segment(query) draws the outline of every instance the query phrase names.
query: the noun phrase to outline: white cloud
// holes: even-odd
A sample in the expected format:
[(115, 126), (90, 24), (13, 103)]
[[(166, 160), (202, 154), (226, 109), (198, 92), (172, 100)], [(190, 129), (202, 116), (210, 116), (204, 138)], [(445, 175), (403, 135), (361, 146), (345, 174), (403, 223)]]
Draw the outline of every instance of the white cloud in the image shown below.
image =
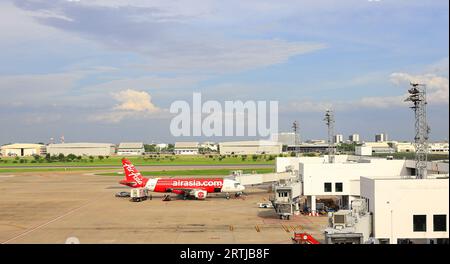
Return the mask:
[(112, 96), (121, 103), (114, 108), (116, 110), (133, 111), (142, 112), (155, 113), (161, 110), (151, 102), (151, 98), (150, 94), (144, 91), (139, 91), (128, 89), (117, 93)]
[(157, 118), (167, 118), (167, 110), (159, 108), (152, 102), (151, 95), (144, 91), (140, 91), (129, 89), (115, 93), (111, 96), (120, 103), (116, 105), (116, 106), (109, 110), (105, 112), (97, 113), (90, 115), (88, 118), (89, 121), (97, 122), (116, 123), (120, 122), (125, 119), (134, 119)]
[(407, 87), (409, 84), (409, 82), (416, 82), (426, 84), (427, 88), (427, 101), (432, 104), (449, 104), (449, 81), (448, 77), (444, 77), (433, 74), (414, 75), (406, 73), (394, 73), (390, 75), (392, 83), (399, 85)]

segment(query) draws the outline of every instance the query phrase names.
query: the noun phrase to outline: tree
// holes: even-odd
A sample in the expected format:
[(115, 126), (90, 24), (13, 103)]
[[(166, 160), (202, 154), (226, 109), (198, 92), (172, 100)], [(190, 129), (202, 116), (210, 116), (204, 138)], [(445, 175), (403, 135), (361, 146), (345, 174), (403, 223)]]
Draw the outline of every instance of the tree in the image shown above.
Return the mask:
[(98, 157), (99, 160), (103, 160), (104, 158), (105, 157), (101, 155), (99, 156)]
[(77, 156), (73, 154), (69, 154), (67, 157), (68, 162), (69, 161), (72, 161), (78, 158), (77, 157)]
[(158, 151), (156, 149), (156, 144), (144, 144), (145, 153), (146, 152), (154, 152)]
[(65, 160), (65, 155), (62, 153), (60, 153), (57, 158), (60, 162), (64, 162)]

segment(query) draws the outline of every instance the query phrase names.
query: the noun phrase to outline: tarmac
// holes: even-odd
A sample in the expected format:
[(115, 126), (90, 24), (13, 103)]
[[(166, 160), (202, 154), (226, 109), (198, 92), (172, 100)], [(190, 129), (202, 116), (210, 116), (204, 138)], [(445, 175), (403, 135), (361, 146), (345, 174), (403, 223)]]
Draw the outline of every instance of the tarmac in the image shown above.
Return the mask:
[[(142, 243), (158, 244), (225, 243), (290, 244), (294, 230), (307, 232), (320, 241), (324, 239), (322, 230), (326, 227), (328, 221), (327, 217), (295, 216), (289, 220), (280, 220), (271, 208), (265, 209), (259, 208), (257, 204), (268, 200), (269, 194), (267, 186), (259, 186), (247, 187), (246, 194), (240, 198), (225, 199), (223, 194), (208, 194), (207, 200), (192, 200), (174, 199), (170, 201), (162, 201), (163, 193), (152, 193), (152, 199), (141, 202), (132, 202), (127, 198), (116, 198), (115, 193), (130, 189), (117, 183), (123, 176), (101, 176), (85, 172), (44, 172), (40, 173), (20, 173), (0, 174), (0, 242), (13, 244), (34, 243), (54, 244), (76, 241), (83, 244)], [(176, 198), (176, 194), (171, 194), (171, 198)]]

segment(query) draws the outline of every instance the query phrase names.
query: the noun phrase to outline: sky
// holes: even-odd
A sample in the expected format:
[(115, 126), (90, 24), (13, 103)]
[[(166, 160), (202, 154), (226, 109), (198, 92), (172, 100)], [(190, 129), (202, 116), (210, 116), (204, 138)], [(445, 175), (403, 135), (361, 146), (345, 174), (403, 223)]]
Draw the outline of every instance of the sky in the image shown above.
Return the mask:
[(172, 1), (156, 0), (1, 0), (0, 5), (0, 112), (0, 144), (19, 142), (48, 142), (63, 135), (66, 142), (106, 142), (117, 143), (123, 141), (166, 142), (194, 140), (203, 141), (243, 140), (252, 137), (173, 137), (169, 128), (174, 115), (169, 112), (171, 104), (178, 100), (192, 101), (193, 93), (202, 93), (202, 100), (233, 101), (277, 100), (279, 104), (278, 129), (290, 132), (293, 120), (299, 121), (301, 139), (318, 139), (327, 137), (327, 130), (323, 119), (326, 108), (335, 111), (335, 131), (346, 136), (358, 132), (363, 140), (373, 141), (376, 133), (385, 132), (394, 140), (414, 140), (414, 116), (409, 104), (404, 102), (410, 81), (427, 84), (427, 110), (431, 141), (449, 140), (449, 2), (445, 0), (424, 1), (420, 0), (297, 0), (272, 1), (262, 0), (180, 0)]

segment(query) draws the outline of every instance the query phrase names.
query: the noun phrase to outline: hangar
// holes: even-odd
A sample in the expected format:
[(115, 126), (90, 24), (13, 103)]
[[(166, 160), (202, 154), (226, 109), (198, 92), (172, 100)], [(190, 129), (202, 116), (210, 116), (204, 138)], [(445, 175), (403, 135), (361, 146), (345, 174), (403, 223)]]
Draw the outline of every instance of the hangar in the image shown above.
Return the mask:
[(49, 144), (47, 147), (47, 152), (51, 155), (57, 155), (61, 154), (66, 155), (72, 154), (76, 155), (99, 156), (107, 156), (115, 154), (115, 145), (108, 143), (62, 143), (60, 144)]
[(117, 150), (117, 155), (124, 155), (122, 156), (131, 155), (141, 155), (145, 152), (144, 143), (140, 142), (122, 142), (124, 143), (120, 143)]
[(5, 145), (0, 148), (1, 150), (1, 155), (4, 156), (24, 156), (41, 155), (45, 155), (46, 153), (46, 149), (45, 145), (41, 144), (18, 143), (17, 143), (13, 144)]
[(280, 154), (282, 151), (282, 143), (271, 141), (266, 141), (261, 140), (257, 141), (245, 141), (227, 142), (219, 143), (219, 151), (221, 155), (228, 154), (244, 155), (261, 154)]

